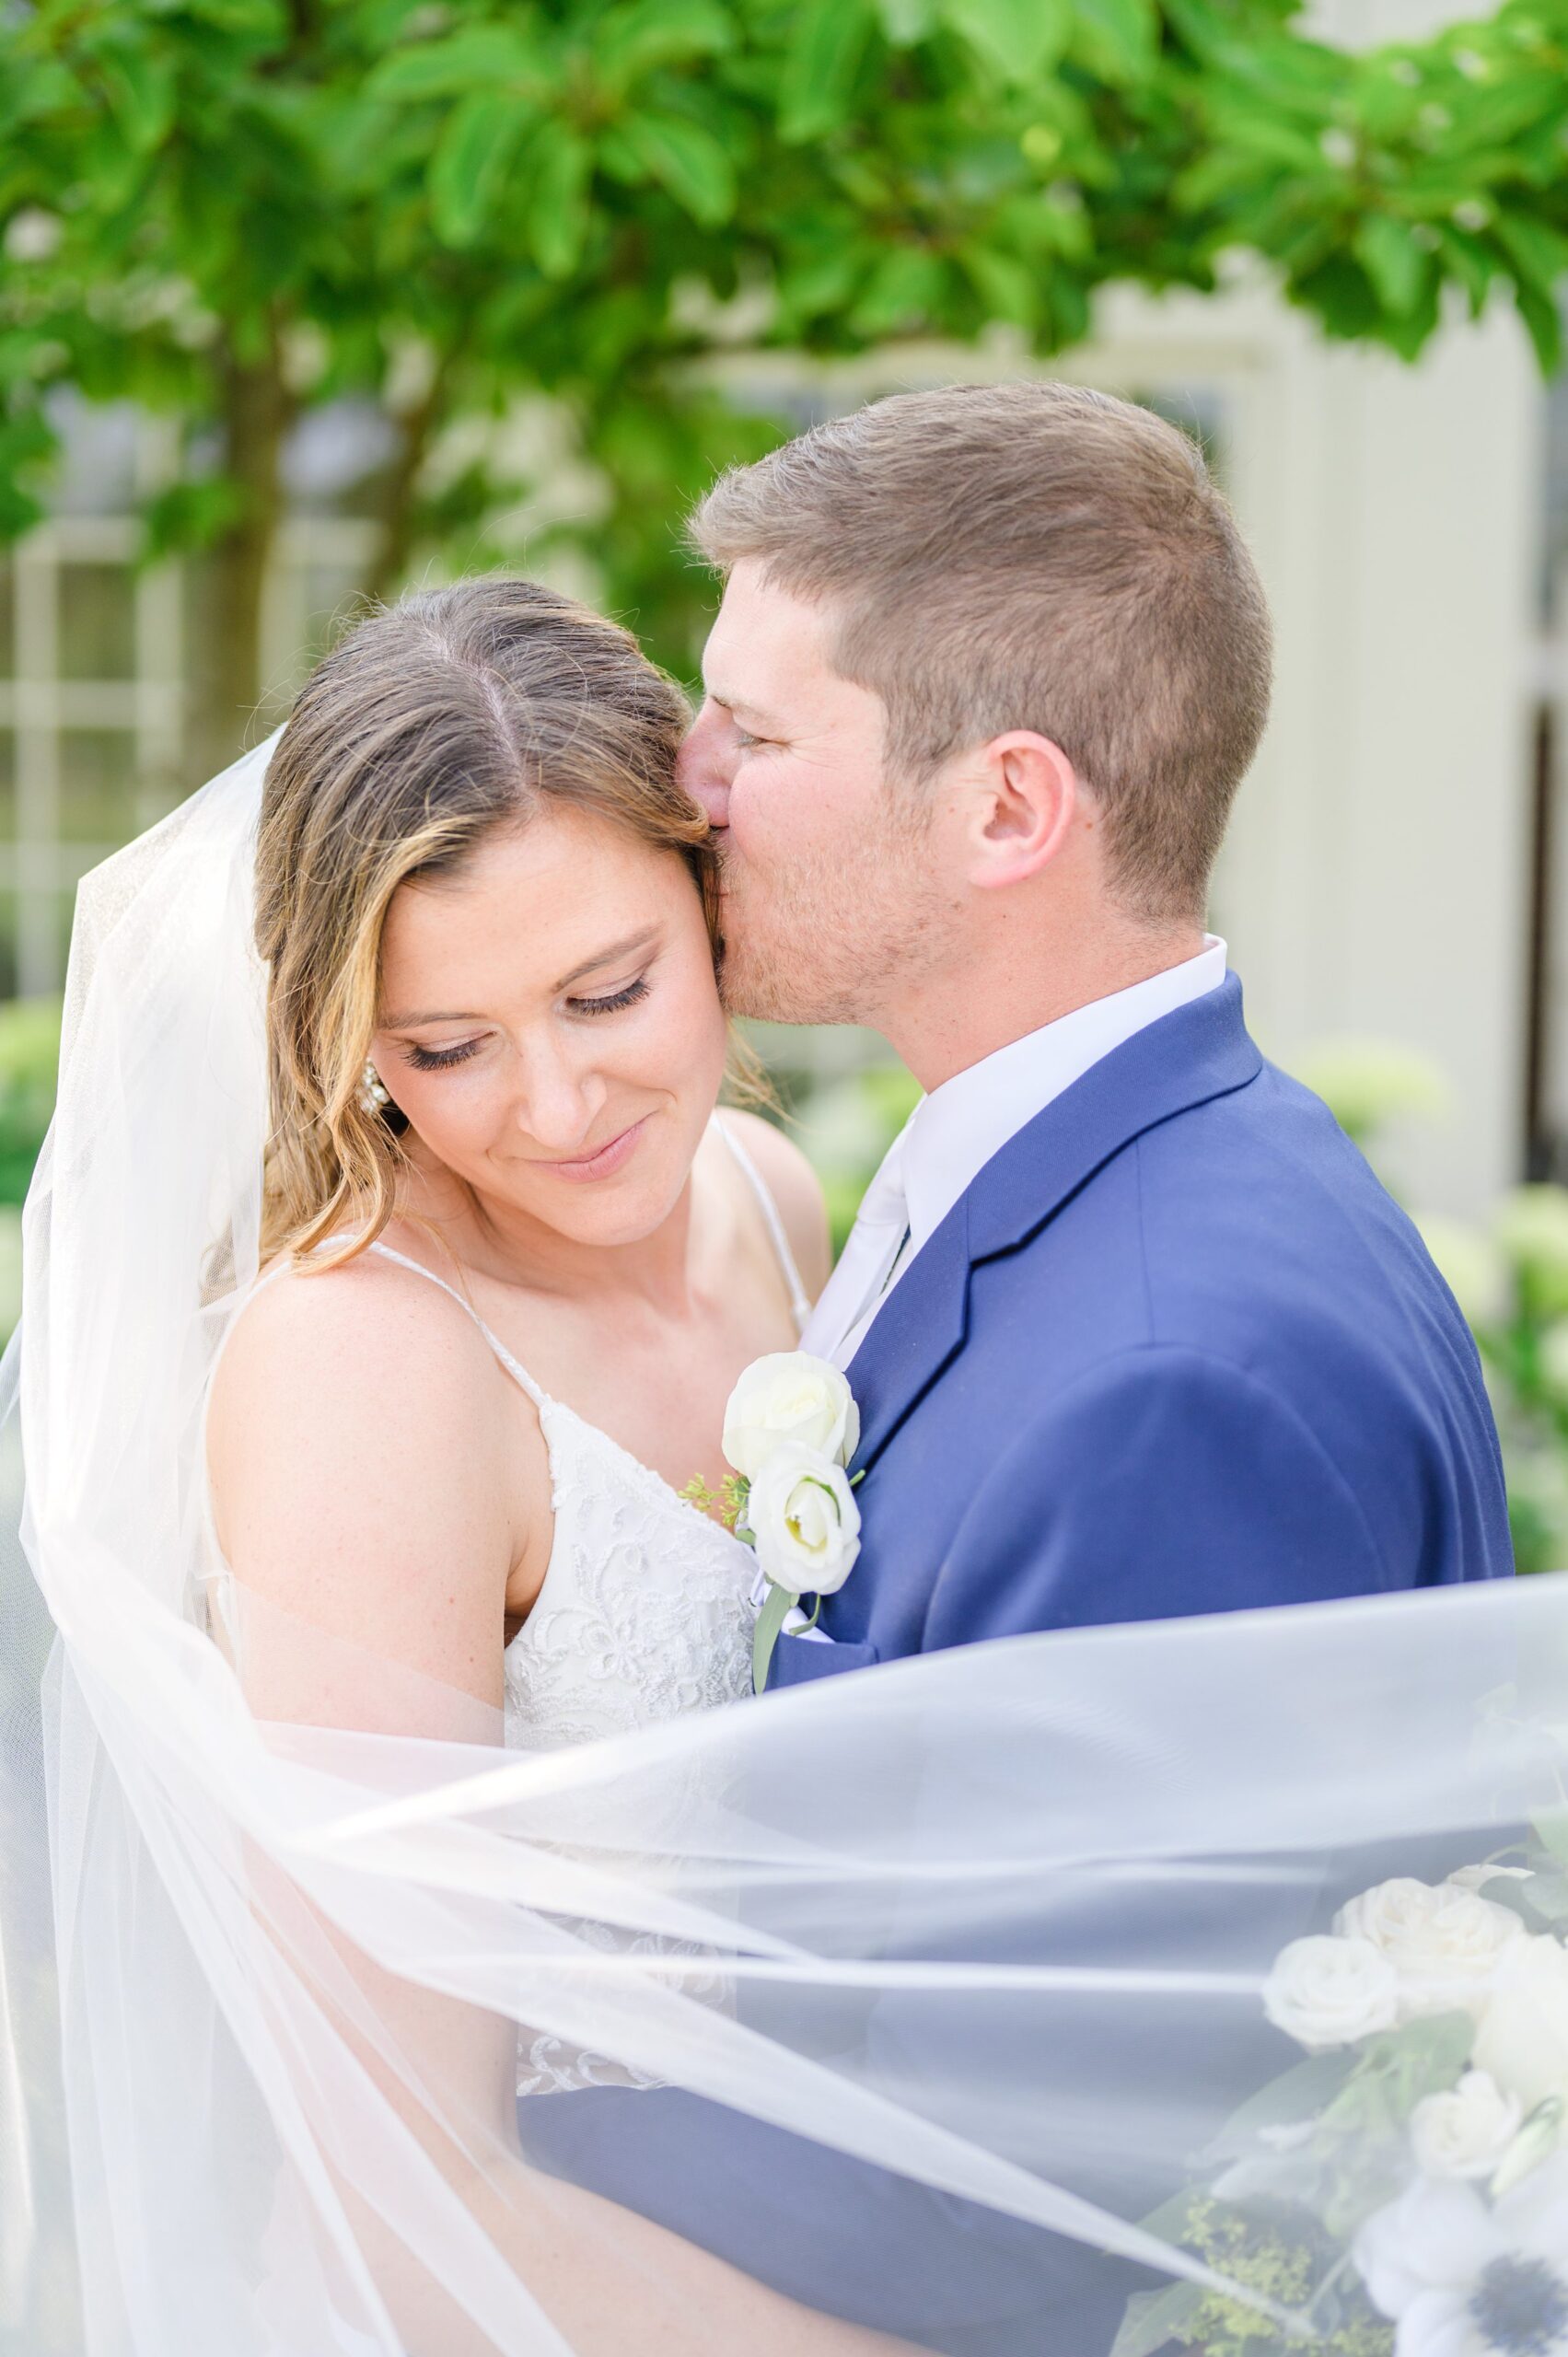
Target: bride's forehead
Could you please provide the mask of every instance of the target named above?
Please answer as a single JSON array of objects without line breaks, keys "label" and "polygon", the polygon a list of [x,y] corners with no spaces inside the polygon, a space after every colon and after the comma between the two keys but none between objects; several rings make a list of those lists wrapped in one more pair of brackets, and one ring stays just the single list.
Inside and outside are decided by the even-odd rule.
[{"label": "bride's forehead", "polygon": [[558,976],[629,933],[628,916],[655,915],[673,896],[691,891],[680,861],[591,813],[555,805],[515,828],[496,831],[453,871],[400,886],[389,905],[382,940],[382,978],[433,964],[478,971],[498,964],[513,976],[539,970]]}]

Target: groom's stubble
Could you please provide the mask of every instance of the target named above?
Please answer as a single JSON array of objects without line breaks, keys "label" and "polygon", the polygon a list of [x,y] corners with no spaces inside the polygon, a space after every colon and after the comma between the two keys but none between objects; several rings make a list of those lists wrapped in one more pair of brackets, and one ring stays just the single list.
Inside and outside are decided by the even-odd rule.
[{"label": "groom's stubble", "polygon": [[726,1009],[735,1016],[793,1025],[877,1025],[889,1001],[927,980],[951,951],[958,928],[958,897],[933,870],[932,800],[923,789],[882,780],[869,823],[850,844],[796,842],[762,873],[736,851],[726,831],[717,837],[723,887],[721,987]]}]

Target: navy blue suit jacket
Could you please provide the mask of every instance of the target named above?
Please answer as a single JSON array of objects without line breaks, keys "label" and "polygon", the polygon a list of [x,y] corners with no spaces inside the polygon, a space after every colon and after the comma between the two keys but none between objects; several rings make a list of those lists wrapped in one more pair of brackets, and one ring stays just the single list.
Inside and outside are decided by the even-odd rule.
[{"label": "navy blue suit jacket", "polygon": [[1020,1632],[1306,1601],[1491,1576],[1512,1570],[1500,1453],[1473,1340],[1417,1234],[1318,1098],[1264,1062],[1245,1029],[1238,981],[1156,1021],[1096,1066],[995,1155],[900,1278],[848,1370],[862,1412],[864,1558],[819,1618],[833,1646],[781,1639],[771,1682],[783,1684],[935,1648]]},{"label": "navy blue suit jacket", "polygon": [[[1216,992],[1159,1020],[1095,1066],[995,1155],[900,1279],[848,1371],[862,1411],[864,1552],[846,1585],[821,1608],[826,1643],[781,1638],[771,1684],[786,1685],[959,1643],[1061,1628],[1302,1602],[1503,1575],[1513,1570],[1500,1454],[1473,1340],[1414,1229],[1318,1100],[1263,1061],[1246,1030],[1235,977]],[[1132,2275],[1068,2244],[937,2197],[684,2095],[598,2090],[524,2106],[526,2140],[540,2158],[722,2252],[796,2296],[967,2357],[1045,2345],[1086,2357],[1108,2348]],[[1213,2089],[1215,2120],[1284,2057],[1239,2059],[1231,2041]],[[1254,1928],[1260,1967],[1307,1922],[1298,1884]],[[865,2032],[910,2056],[922,2029],[885,2003]]]}]

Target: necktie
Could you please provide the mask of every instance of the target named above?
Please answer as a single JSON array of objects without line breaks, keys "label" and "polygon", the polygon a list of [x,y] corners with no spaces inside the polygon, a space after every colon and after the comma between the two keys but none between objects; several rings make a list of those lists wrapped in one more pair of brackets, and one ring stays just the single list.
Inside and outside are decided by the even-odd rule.
[{"label": "necktie", "polygon": [[909,1132],[907,1126],[889,1153],[866,1193],[844,1250],[809,1320],[804,1341],[805,1348],[842,1366],[859,1341],[861,1330],[880,1301],[909,1234],[909,1214],[903,1178],[903,1157]]}]

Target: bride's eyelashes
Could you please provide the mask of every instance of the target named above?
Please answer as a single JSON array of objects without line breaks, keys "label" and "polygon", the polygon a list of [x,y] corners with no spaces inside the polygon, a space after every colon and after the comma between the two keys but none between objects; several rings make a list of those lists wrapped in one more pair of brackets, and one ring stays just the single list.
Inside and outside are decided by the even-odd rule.
[{"label": "bride's eyelashes", "polygon": [[628,1008],[645,1000],[649,995],[649,982],[645,975],[616,992],[601,997],[575,997],[565,1002],[574,1013],[591,1016],[613,1013]]},{"label": "bride's eyelashes", "polygon": [[[438,1050],[410,1043],[400,1051],[412,1070],[427,1073],[447,1070],[467,1062],[483,1048],[486,1039],[480,1038]],[[569,1011],[575,1016],[593,1017],[622,1011],[641,1003],[649,995],[650,983],[645,975],[613,993],[593,997],[575,996],[564,1001]]]},{"label": "bride's eyelashes", "polygon": [[412,1044],[402,1051],[408,1063],[415,1071],[431,1072],[452,1068],[470,1060],[484,1043],[482,1039],[474,1039],[447,1049],[436,1050],[424,1048]]}]

